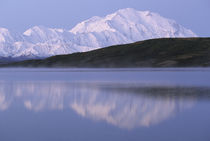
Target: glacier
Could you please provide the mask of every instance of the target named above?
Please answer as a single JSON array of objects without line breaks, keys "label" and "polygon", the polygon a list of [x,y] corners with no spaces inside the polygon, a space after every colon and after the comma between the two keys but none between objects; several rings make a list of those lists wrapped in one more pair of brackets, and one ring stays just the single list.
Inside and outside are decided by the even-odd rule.
[{"label": "glacier", "polygon": [[138,41],[156,38],[179,37],[197,37],[197,35],[190,30],[182,26],[175,21],[170,19],[165,18],[156,13],[148,11],[140,11],[130,8],[125,8],[127,9],[122,9],[112,14],[102,17],[95,16],[78,24],[73,28],[69,30],[61,29],[50,28],[42,26],[35,26],[27,30],[23,33],[10,32],[7,28],[0,28],[0,58],[2,57],[19,58],[17,57],[28,58],[43,58],[63,54],[69,54],[77,52],[84,52],[113,45],[130,43]]}]

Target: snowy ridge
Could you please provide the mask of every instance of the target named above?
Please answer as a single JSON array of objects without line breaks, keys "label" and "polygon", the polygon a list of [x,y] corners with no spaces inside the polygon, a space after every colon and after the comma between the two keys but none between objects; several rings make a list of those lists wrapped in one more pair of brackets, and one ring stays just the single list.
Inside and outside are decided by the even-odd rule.
[{"label": "snowy ridge", "polygon": [[11,32],[4,28],[0,28],[0,57],[27,57],[29,58],[46,57],[62,54],[68,54],[76,52],[83,52],[112,45],[128,43],[143,40],[155,38],[170,37],[197,37],[191,30],[187,29],[182,26],[178,24],[173,20],[162,17],[159,14],[148,11],[138,11],[134,9],[128,8],[126,9],[122,9],[112,14],[108,15],[104,17],[93,17],[76,25],[73,29],[69,30],[59,29],[54,29],[41,26],[36,26],[31,28],[27,30],[22,34],[11,33]]}]

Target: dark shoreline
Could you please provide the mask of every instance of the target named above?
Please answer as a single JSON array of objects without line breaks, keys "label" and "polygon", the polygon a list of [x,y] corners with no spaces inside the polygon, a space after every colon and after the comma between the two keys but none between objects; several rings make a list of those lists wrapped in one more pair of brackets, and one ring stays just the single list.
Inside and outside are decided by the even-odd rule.
[{"label": "dark shoreline", "polygon": [[129,44],[113,46],[87,52],[81,53],[77,53],[66,55],[62,55],[50,57],[45,59],[29,60],[4,64],[0,64],[0,68],[7,67],[14,67],[37,68],[185,68],[210,67],[210,38],[164,38],[162,39],[153,39]]}]

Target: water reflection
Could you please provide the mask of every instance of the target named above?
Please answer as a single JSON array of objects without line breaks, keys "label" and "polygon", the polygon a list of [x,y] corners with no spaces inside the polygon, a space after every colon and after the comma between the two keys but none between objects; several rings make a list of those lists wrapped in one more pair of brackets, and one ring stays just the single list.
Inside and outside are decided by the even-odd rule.
[{"label": "water reflection", "polygon": [[210,92],[210,88],[183,87],[163,86],[145,86],[141,84],[128,84],[106,83],[101,83],[97,82],[93,83],[80,83],[58,82],[37,82],[0,82],[0,111],[4,111],[21,106],[28,111],[39,112],[49,110],[53,111],[58,110],[71,109],[84,118],[88,118],[93,120],[106,121],[106,122],[121,128],[131,129],[137,127],[148,127],[152,125],[157,124],[173,116],[177,113],[193,106],[199,98],[209,98]]}]

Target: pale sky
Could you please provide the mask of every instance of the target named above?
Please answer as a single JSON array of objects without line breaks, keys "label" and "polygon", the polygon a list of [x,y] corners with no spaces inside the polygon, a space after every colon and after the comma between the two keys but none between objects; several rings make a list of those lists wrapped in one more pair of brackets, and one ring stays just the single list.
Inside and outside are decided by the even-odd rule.
[{"label": "pale sky", "polygon": [[10,0],[0,0],[0,27],[8,28],[9,30],[21,32],[25,31],[27,29],[36,25],[42,25],[47,27],[60,28],[70,29],[76,25],[76,24],[93,16],[104,16],[113,13],[119,9],[126,8],[134,8],[141,11],[146,10],[158,13],[162,16],[168,18],[176,20],[177,22],[185,27],[190,29],[198,35],[201,36],[210,36],[210,0],[73,0]]}]

